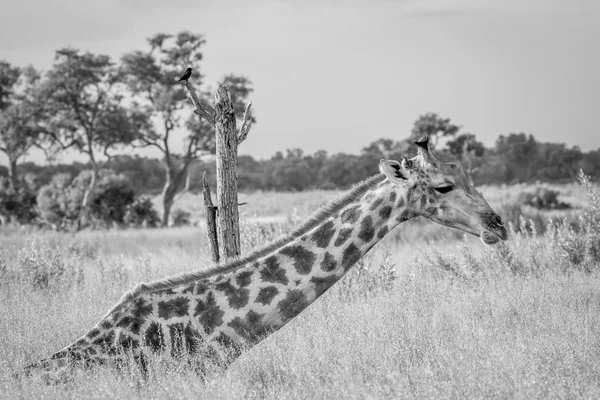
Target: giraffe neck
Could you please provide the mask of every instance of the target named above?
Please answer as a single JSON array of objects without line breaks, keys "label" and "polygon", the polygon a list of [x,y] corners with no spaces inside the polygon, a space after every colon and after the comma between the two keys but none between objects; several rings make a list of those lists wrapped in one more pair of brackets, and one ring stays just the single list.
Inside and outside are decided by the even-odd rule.
[{"label": "giraffe neck", "polygon": [[48,368],[63,367],[70,360],[80,360],[85,363],[102,362],[123,350],[131,350],[138,359],[144,359],[145,349],[170,352],[173,356],[183,349],[192,352],[202,351],[203,345],[239,348],[238,345],[254,345],[272,332],[280,328],[305,309],[336,282],[365,254],[394,227],[415,215],[406,208],[409,192],[375,176],[325,208],[292,234],[257,251],[248,257],[210,271],[184,275],[148,284],[142,284],[128,294],[99,322],[86,335],[49,358],[31,366]]},{"label": "giraffe neck", "polygon": [[254,294],[256,299],[254,309],[248,310],[255,321],[260,315],[263,323],[271,329],[278,329],[302,311],[345,275],[348,270],[390,231],[400,223],[414,216],[405,207],[407,192],[385,180],[377,184],[332,215],[325,219],[313,229],[259,261],[256,265],[260,272],[260,279],[253,280],[257,284],[249,288],[251,299]]}]

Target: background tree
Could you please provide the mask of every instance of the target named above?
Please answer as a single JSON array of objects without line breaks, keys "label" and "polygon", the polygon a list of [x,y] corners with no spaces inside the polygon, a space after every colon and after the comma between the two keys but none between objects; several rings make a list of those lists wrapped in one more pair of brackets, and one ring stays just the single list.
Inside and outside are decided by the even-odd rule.
[{"label": "background tree", "polygon": [[38,141],[41,131],[39,124],[43,117],[39,103],[39,74],[32,66],[22,69],[12,66],[6,62],[0,62],[0,149],[6,156],[8,160],[8,170],[10,189],[18,191],[19,185],[18,163],[22,156],[28,153],[31,148],[39,143]]},{"label": "background tree", "polygon": [[414,126],[412,129],[410,137],[411,143],[426,134],[430,137],[429,142],[431,147],[435,149],[440,137],[451,137],[456,135],[460,128],[459,126],[451,123],[449,118],[442,118],[435,113],[426,113],[418,118],[415,122]]},{"label": "background tree", "polygon": [[316,181],[316,177],[313,173],[310,161],[310,157],[305,157],[302,150],[297,149],[288,149],[286,157],[273,163],[272,167],[267,169],[269,176],[269,181],[271,185],[279,190],[292,191],[300,191],[310,187],[314,188]]},{"label": "background tree", "polygon": [[108,56],[89,53],[80,54],[78,50],[67,48],[56,51],[55,63],[48,72],[44,84],[44,89],[47,94],[46,111],[53,116],[48,122],[47,131],[55,145],[62,149],[70,148],[86,155],[91,166],[91,177],[84,193],[78,220],[80,228],[85,225],[89,208],[89,200],[96,185],[100,168],[99,155],[110,156],[109,151],[122,144],[131,142],[138,133],[149,124],[145,114],[125,107],[121,104],[123,99],[118,86],[119,79],[118,72]]},{"label": "background tree", "polygon": [[[201,47],[205,44],[204,36],[183,31],[175,36],[167,34],[159,33],[148,39],[149,50],[145,51],[135,51],[125,54],[122,58],[122,74],[135,99],[137,107],[150,115],[154,125],[153,129],[149,129],[136,139],[135,145],[139,147],[154,147],[162,153],[165,167],[165,178],[162,194],[162,202],[163,208],[162,225],[167,227],[171,209],[177,194],[183,190],[189,180],[188,174],[190,165],[201,156],[215,152],[214,127],[196,115],[189,112],[189,106],[182,112],[187,100],[183,85],[174,83],[187,67],[192,68],[192,79],[197,86],[202,83],[200,63],[202,56]],[[250,83],[247,79],[230,75],[224,78],[225,84],[232,85],[232,100],[237,99],[234,108],[251,92]],[[186,126],[188,130],[182,151],[178,151],[172,148],[171,138],[181,126],[185,115],[189,116]],[[204,93],[202,102],[208,102],[208,95]]]},{"label": "background tree", "polygon": [[21,72],[20,68],[13,66],[6,61],[2,60],[0,63],[0,110],[4,109],[11,104],[13,95],[14,95],[15,87],[19,79]]},{"label": "background tree", "polygon": [[509,183],[518,182],[525,182],[529,180],[533,177],[533,167],[537,157],[538,147],[538,143],[532,135],[527,135],[524,133],[512,133],[506,136],[500,134],[495,145],[495,152],[503,162],[506,167],[505,172],[504,181]]},{"label": "background tree", "polygon": [[485,147],[481,142],[477,141],[475,135],[470,133],[465,133],[456,136],[446,143],[447,151],[459,160],[461,163],[469,180],[470,180],[473,185],[473,174],[476,172],[483,161],[483,157],[485,152]]},{"label": "background tree", "polygon": [[563,143],[538,143],[537,156],[533,166],[536,178],[543,181],[576,181],[580,168],[580,162],[583,156],[580,150],[577,146],[569,148]]},{"label": "background tree", "polygon": [[400,160],[403,155],[408,155],[411,149],[412,145],[409,139],[398,141],[390,139],[381,138],[372,142],[361,150],[361,154],[366,155],[370,155],[379,162],[380,159],[385,159]]}]

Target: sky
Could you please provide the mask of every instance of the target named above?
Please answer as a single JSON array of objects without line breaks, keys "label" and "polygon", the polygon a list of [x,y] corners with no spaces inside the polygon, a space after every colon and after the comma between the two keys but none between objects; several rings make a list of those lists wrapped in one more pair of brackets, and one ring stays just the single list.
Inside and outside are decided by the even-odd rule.
[{"label": "sky", "polygon": [[[355,0],[251,1],[205,0],[52,0],[4,0],[0,20],[0,58],[20,67],[30,64],[45,71],[52,65],[55,49],[68,46],[116,58],[129,51],[146,48],[146,38],[158,32],[175,34],[185,29],[206,36],[202,74],[212,86],[225,74],[234,73],[250,77],[255,90],[251,97],[258,122],[238,151],[263,159],[288,148],[299,148],[309,153],[322,149],[331,153],[342,152],[354,153],[380,137],[402,140],[408,136],[415,120],[425,112],[435,112],[461,126],[490,147],[501,133],[524,132],[532,134],[540,141],[561,142],[587,150],[600,148],[600,129],[596,119],[600,109],[600,1],[594,0],[478,0]],[[181,132],[174,146],[182,146]],[[29,159],[42,162],[40,154]]]}]

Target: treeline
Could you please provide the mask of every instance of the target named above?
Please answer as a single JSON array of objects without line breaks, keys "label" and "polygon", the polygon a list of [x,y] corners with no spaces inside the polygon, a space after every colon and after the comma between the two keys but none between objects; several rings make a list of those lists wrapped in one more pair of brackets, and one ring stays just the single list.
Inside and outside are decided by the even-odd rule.
[{"label": "treeline", "polygon": [[[171,209],[179,194],[185,190],[198,190],[203,171],[214,177],[214,163],[211,158],[215,150],[214,127],[194,114],[181,84],[173,85],[176,79],[188,66],[194,70],[191,79],[195,87],[202,84],[201,65],[204,36],[183,31],[175,35],[159,33],[147,39],[146,47],[125,53],[116,61],[105,55],[64,48],[57,50],[52,68],[43,72],[31,66],[22,68],[0,60],[0,150],[9,162],[0,169],[0,221],[31,222],[78,229],[92,225],[127,224],[157,224],[158,214],[144,195],[161,194],[161,223],[164,227],[172,222]],[[427,133],[441,160],[460,160],[474,184],[538,181],[572,181],[580,168],[593,177],[600,173],[600,155],[598,151],[583,153],[576,147],[568,147],[563,144],[538,142],[533,136],[521,133],[499,136],[493,148],[485,148],[473,133],[462,132],[460,126],[431,112],[417,118],[411,132],[397,139],[380,139],[369,144],[358,154],[317,152],[309,155],[297,148],[276,153],[270,159],[256,160],[248,155],[239,157],[239,188],[243,191],[263,190],[296,191],[311,189],[344,189],[377,172],[379,159],[396,159],[415,153],[413,141]],[[249,78],[231,74],[223,77],[219,83],[229,87],[236,114],[242,115],[249,95],[253,90]],[[57,155],[66,150],[83,155],[87,162],[58,165],[52,163]],[[23,158],[34,149],[41,149],[51,164],[43,166],[23,162]],[[161,153],[159,159],[121,155],[149,146]],[[173,136],[183,134],[183,151],[174,151]],[[210,103],[210,90],[200,88],[201,102]]]},{"label": "treeline", "polygon": [[[486,148],[471,134],[458,134],[447,141],[435,151],[437,157],[445,161],[457,161],[462,163],[474,184],[509,184],[540,181],[555,183],[575,181],[580,168],[589,176],[600,177],[600,150],[583,152],[577,147],[568,147],[564,144],[539,142],[531,135],[512,133],[498,138],[493,148]],[[363,148],[359,154],[336,153],[330,154],[323,150],[307,155],[300,149],[289,149],[284,152],[278,152],[269,159],[257,160],[248,155],[240,155],[238,161],[238,186],[241,191],[299,191],[315,189],[344,189],[378,172],[378,163],[381,158],[400,159],[403,155],[410,156],[416,153],[410,138],[402,141],[380,139]],[[108,161],[101,163],[101,167],[127,179],[136,195],[159,195],[165,186],[165,168],[162,160],[132,155],[116,155]],[[54,176],[66,174],[74,178],[84,171],[90,170],[90,165],[81,163],[41,165],[27,162],[20,165],[22,185],[35,192],[49,184]],[[211,185],[215,186],[215,163],[209,156],[207,160],[197,160],[189,168],[190,182],[186,189],[197,192],[201,191],[201,176],[206,171]],[[8,168],[0,165],[0,177],[4,177],[4,182],[8,181]]]}]

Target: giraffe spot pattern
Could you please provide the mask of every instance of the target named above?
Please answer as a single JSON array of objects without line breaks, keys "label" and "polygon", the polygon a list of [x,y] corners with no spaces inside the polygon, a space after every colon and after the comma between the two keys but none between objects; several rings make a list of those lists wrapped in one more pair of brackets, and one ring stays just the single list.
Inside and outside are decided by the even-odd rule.
[{"label": "giraffe spot pattern", "polygon": [[166,288],[168,289],[163,289],[155,292],[153,293],[157,296],[170,296],[179,294],[177,293],[171,288]]},{"label": "giraffe spot pattern", "polygon": [[404,198],[400,196],[397,203],[397,208],[401,208],[404,207],[405,203]]},{"label": "giraffe spot pattern", "polygon": [[329,221],[322,225],[312,234],[311,239],[315,241],[317,247],[322,248],[326,248],[329,244],[335,233],[334,223],[333,221]]},{"label": "giraffe spot pattern", "polygon": [[237,273],[236,281],[237,285],[241,287],[245,287],[250,285],[252,278],[253,271],[245,271],[238,274]]},{"label": "giraffe spot pattern", "polygon": [[314,288],[316,296],[318,297],[331,287],[335,283],[336,283],[338,279],[336,276],[333,275],[328,277],[315,277],[311,278],[310,282],[314,284]]},{"label": "giraffe spot pattern", "polygon": [[77,350],[73,349],[68,351],[67,358],[72,361],[81,361],[87,359],[87,357],[81,352]]},{"label": "giraffe spot pattern", "polygon": [[271,303],[273,299],[279,292],[279,290],[274,286],[268,286],[260,289],[255,301],[264,305],[267,305]]},{"label": "giraffe spot pattern", "polygon": [[286,275],[286,271],[279,266],[279,263],[276,256],[271,256],[265,259],[265,265],[260,271],[261,280],[264,282],[279,283],[284,285],[288,285],[288,279]]},{"label": "giraffe spot pattern", "polygon": [[293,259],[293,263],[296,270],[298,274],[302,275],[306,275],[310,273],[316,258],[316,254],[302,246],[296,245],[290,245],[292,246],[287,246],[280,250],[280,253],[289,257]]},{"label": "giraffe spot pattern", "polygon": [[[147,317],[151,314],[153,310],[153,306],[149,302],[148,304],[141,298],[137,298],[134,302],[131,313],[133,314],[130,317],[126,322],[129,322],[129,328],[133,334],[139,334],[140,329],[146,320]],[[124,323],[116,325],[125,328],[128,326]],[[121,321],[126,318],[125,316]]]},{"label": "giraffe spot pattern", "polygon": [[387,219],[389,218],[391,214],[392,208],[391,206],[385,206],[381,208],[379,212],[379,216],[383,219]]},{"label": "giraffe spot pattern", "polygon": [[324,256],[324,258],[320,265],[322,270],[326,272],[330,272],[334,270],[337,266],[337,262],[332,254],[328,252],[326,252]]},{"label": "giraffe spot pattern", "polygon": [[231,337],[224,333],[225,332],[220,332],[218,336],[215,339],[216,342],[225,347],[230,348],[237,348],[236,344]]},{"label": "giraffe spot pattern", "polygon": [[[131,350],[135,349],[139,347],[139,341],[134,339],[127,335],[123,333],[121,333],[118,338],[116,343],[118,347],[125,351]],[[95,349],[91,348],[90,347],[87,351],[93,355],[96,353]]]},{"label": "giraffe spot pattern", "polygon": [[227,324],[240,336],[251,342],[256,342],[263,338],[270,331],[270,327],[267,323],[263,322],[263,314],[260,314],[250,309],[243,320],[240,316],[235,318]]},{"label": "giraffe spot pattern", "polygon": [[388,227],[386,226],[384,226],[378,231],[377,235],[378,239],[382,239],[388,232]]},{"label": "giraffe spot pattern", "polygon": [[144,335],[144,344],[152,350],[157,352],[163,350],[165,346],[164,342],[164,338],[161,325],[156,322],[152,322],[149,326]]},{"label": "giraffe spot pattern", "polygon": [[192,283],[192,284],[184,288],[181,293],[184,294],[193,294],[194,292],[195,287],[195,283]]},{"label": "giraffe spot pattern", "polygon": [[126,315],[120,320],[116,323],[116,326],[122,328],[126,328],[130,326],[133,322],[134,321],[134,317],[130,315]]},{"label": "giraffe spot pattern", "polygon": [[427,198],[425,194],[423,194],[420,199],[420,208],[423,209],[424,209],[427,202]]},{"label": "giraffe spot pattern", "polygon": [[162,301],[158,303],[158,317],[167,320],[174,317],[182,317],[188,314],[189,309],[189,305],[190,299],[183,297],[179,297],[174,299],[166,301]]},{"label": "giraffe spot pattern", "polygon": [[434,214],[436,212],[436,208],[434,207],[428,207],[426,210],[426,212],[430,215]]},{"label": "giraffe spot pattern", "polygon": [[105,319],[105,320],[101,322],[100,326],[104,329],[108,329],[113,325],[113,321],[110,320],[112,319]]},{"label": "giraffe spot pattern", "polygon": [[[92,356],[98,354],[97,350],[93,347],[89,347],[85,349],[86,356],[87,355]],[[130,338],[131,344],[130,348],[135,348],[139,347],[139,341],[131,339]],[[119,339],[119,343],[123,343],[126,341],[121,338],[126,336],[125,335],[121,334]],[[127,347],[123,346],[124,349],[128,349],[130,347]]]},{"label": "giraffe spot pattern", "polygon": [[346,223],[353,224],[357,222],[360,216],[360,206],[359,205],[348,208],[342,212],[341,217],[341,221],[342,223]]},{"label": "giraffe spot pattern", "polygon": [[194,316],[199,318],[197,319],[203,327],[206,334],[211,334],[216,327],[220,326],[223,322],[224,311],[217,305],[213,292],[209,292],[206,297],[205,301],[200,300],[199,299],[195,309]]},{"label": "giraffe spot pattern", "polygon": [[334,244],[335,247],[339,247],[345,243],[351,236],[353,231],[353,228],[344,228],[339,231],[338,235]]},{"label": "giraffe spot pattern", "polygon": [[278,309],[283,321],[289,320],[293,318],[306,308],[308,304],[306,297],[302,291],[297,289],[288,290],[286,297],[279,302],[277,306]]},{"label": "giraffe spot pattern", "polygon": [[393,191],[390,193],[389,200],[392,203],[394,203],[396,200],[397,195],[395,191]]},{"label": "giraffe spot pattern", "polygon": [[370,211],[374,211],[376,209],[382,204],[384,199],[381,197],[379,197],[372,203],[369,209]]},{"label": "giraffe spot pattern", "polygon": [[374,238],[375,232],[373,224],[373,220],[371,216],[367,215],[361,222],[361,229],[358,235],[358,239],[359,238],[365,242],[369,242]]},{"label": "giraffe spot pattern", "polygon": [[168,326],[171,342],[171,356],[176,357],[181,356],[184,352],[183,346],[185,345],[183,337],[183,331],[184,327],[183,323],[177,323],[169,325]]},{"label": "giraffe spot pattern", "polygon": [[209,289],[209,285],[207,280],[203,280],[196,282],[196,289],[195,293],[198,295],[202,295],[208,291]]},{"label": "giraffe spot pattern", "polygon": [[197,349],[200,338],[199,334],[189,322],[185,327],[183,323],[176,323],[168,326],[171,340],[171,354],[173,357],[177,357],[187,353],[194,353]]},{"label": "giraffe spot pattern", "polygon": [[97,336],[100,332],[98,329],[93,329],[89,331],[86,336],[91,339],[92,339]]},{"label": "giraffe spot pattern", "polygon": [[60,351],[55,353],[49,358],[53,360],[54,360],[67,357],[69,355],[69,351],[67,350],[62,350]]},{"label": "giraffe spot pattern", "polygon": [[413,212],[412,212],[407,209],[406,209],[401,212],[400,216],[397,217],[398,222],[404,222],[415,216]]},{"label": "giraffe spot pattern", "polygon": [[91,342],[92,345],[96,345],[100,346],[104,348],[108,348],[112,346],[115,339],[115,331],[113,330],[108,330]]},{"label": "giraffe spot pattern", "polygon": [[343,251],[342,266],[346,271],[350,268],[360,259],[362,255],[359,250],[357,246],[353,243],[352,243]]},{"label": "giraffe spot pattern", "polygon": [[249,297],[249,290],[244,288],[236,288],[232,285],[230,281],[226,281],[216,285],[215,289],[224,293],[228,300],[228,305],[234,309],[239,309],[243,307],[248,303]]}]

